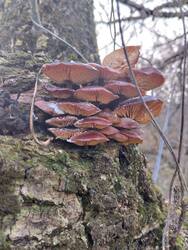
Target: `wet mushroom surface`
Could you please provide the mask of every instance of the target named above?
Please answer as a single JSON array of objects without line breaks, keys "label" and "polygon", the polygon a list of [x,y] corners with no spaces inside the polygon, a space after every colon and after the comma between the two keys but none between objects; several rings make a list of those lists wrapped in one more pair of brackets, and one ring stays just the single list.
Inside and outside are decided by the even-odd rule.
[{"label": "wet mushroom surface", "polygon": [[[79,63],[74,62],[68,63],[62,62],[42,65],[42,73],[50,79],[50,84],[45,85],[48,101],[44,100],[36,101],[34,105],[43,112],[47,114],[48,118],[45,123],[49,132],[53,135],[55,139],[60,139],[79,146],[93,146],[103,143],[107,143],[111,140],[124,145],[131,144],[138,144],[143,142],[143,124],[151,123],[151,118],[143,103],[138,93],[136,86],[132,84],[129,74],[128,66],[124,56],[124,49],[120,48],[107,55],[104,59],[102,65],[94,63]],[[140,55],[140,46],[127,46],[127,50],[131,65],[136,79],[145,103],[154,117],[160,116],[163,105],[163,101],[155,96],[151,96],[147,95],[147,91],[157,88],[163,85],[165,79],[161,72],[152,67],[139,68],[135,68]]]}]

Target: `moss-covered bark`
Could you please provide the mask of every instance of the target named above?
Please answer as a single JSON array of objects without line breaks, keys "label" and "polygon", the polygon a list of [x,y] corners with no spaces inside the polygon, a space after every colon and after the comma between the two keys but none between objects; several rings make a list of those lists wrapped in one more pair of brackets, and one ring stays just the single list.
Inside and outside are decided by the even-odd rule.
[{"label": "moss-covered bark", "polygon": [[0,137],[0,155],[1,159],[0,178],[1,186],[0,191],[1,245],[2,249],[25,249],[123,249],[153,249],[160,244],[161,231],[164,215],[160,195],[152,185],[145,164],[144,157],[134,145],[126,148],[111,143],[98,147],[85,149],[77,147],[71,147],[66,144],[58,145],[52,145],[48,148],[42,148],[34,143],[28,138],[17,139],[10,137]]}]

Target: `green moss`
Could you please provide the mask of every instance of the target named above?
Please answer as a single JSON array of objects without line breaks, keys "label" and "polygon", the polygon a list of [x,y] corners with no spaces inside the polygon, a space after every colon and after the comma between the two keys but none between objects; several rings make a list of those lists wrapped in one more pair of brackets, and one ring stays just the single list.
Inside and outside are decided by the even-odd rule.
[{"label": "green moss", "polygon": [[175,250],[185,250],[185,239],[182,235],[178,235],[177,239],[176,240],[175,246]]},{"label": "green moss", "polygon": [[11,249],[9,244],[7,240],[6,241],[6,237],[2,231],[0,229],[0,250],[6,250],[4,249],[9,250]]}]

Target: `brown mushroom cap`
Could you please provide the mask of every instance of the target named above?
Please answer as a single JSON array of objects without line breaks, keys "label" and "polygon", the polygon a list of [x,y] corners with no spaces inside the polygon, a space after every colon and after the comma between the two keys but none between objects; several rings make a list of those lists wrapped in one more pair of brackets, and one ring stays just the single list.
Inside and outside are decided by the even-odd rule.
[{"label": "brown mushroom cap", "polygon": [[96,116],[92,116],[90,117],[89,117],[79,120],[74,124],[76,126],[74,127],[83,128],[93,128],[102,129],[112,125],[112,124],[109,120]]},{"label": "brown mushroom cap", "polygon": [[100,74],[100,79],[107,80],[116,80],[121,79],[127,76],[126,72],[125,74],[124,71],[125,70],[114,69],[110,67],[101,65],[94,63],[90,63],[88,64],[94,67],[99,70]]},{"label": "brown mushroom cap", "polygon": [[115,124],[121,121],[120,120],[120,119],[115,113],[108,109],[106,109],[97,114],[97,116],[104,118],[108,120],[113,124]]},{"label": "brown mushroom cap", "polygon": [[156,69],[152,67],[144,67],[146,68],[138,69],[133,69],[134,74],[137,82],[140,88],[141,88],[146,91],[154,89],[161,86],[164,83],[165,79],[161,72]]},{"label": "brown mushroom cap", "polygon": [[101,134],[102,132],[103,134],[108,136],[111,135],[118,133],[119,133],[119,130],[116,128],[112,126],[108,126],[110,127],[107,127],[103,129],[100,130]]},{"label": "brown mushroom cap", "polygon": [[90,103],[82,102],[74,103],[76,102],[60,102],[62,103],[58,103],[58,108],[69,114],[75,115],[80,116],[78,115],[85,116],[89,116],[94,115],[102,110],[99,109],[99,108],[94,105]]},{"label": "brown mushroom cap", "polygon": [[79,134],[83,132],[84,131],[82,131],[79,129],[68,129],[52,128],[48,128],[48,129],[51,133],[55,135],[56,139],[61,139],[66,140],[73,136],[79,135]]},{"label": "brown mushroom cap", "polygon": [[120,130],[120,133],[128,137],[128,142],[127,140],[126,144],[138,144],[143,142],[143,134],[142,130],[137,128],[137,129],[128,130],[126,129]]},{"label": "brown mushroom cap", "polygon": [[115,124],[115,127],[129,129],[134,129],[139,127],[139,123],[132,119],[128,118],[121,118],[119,123]]},{"label": "brown mushroom cap", "polygon": [[110,91],[102,87],[85,87],[76,90],[74,96],[75,97],[78,99],[89,101],[98,102],[105,104],[107,104],[119,98],[119,96],[115,95]]},{"label": "brown mushroom cap", "polygon": [[109,138],[121,143],[124,143],[128,141],[128,137],[125,135],[121,134],[121,132],[116,133],[111,135],[108,135],[108,139]]},{"label": "brown mushroom cap", "polygon": [[57,87],[53,85],[49,84],[48,84],[44,86],[46,87],[45,88],[49,93],[50,95],[56,98],[60,98],[64,99],[72,97],[75,91],[73,89],[67,88],[63,88]]},{"label": "brown mushroom cap", "polygon": [[[106,56],[105,57],[103,60],[102,64],[106,66],[108,66],[112,68],[117,69],[121,67],[121,66],[128,67],[125,57],[125,56],[124,52],[123,47],[112,52]],[[126,46],[126,48],[128,55],[131,66],[135,66],[138,60],[140,52],[140,46]]]},{"label": "brown mushroom cap", "polygon": [[109,141],[109,140],[106,136],[99,132],[90,130],[92,131],[87,131],[75,136],[71,137],[68,141],[68,142],[76,144],[80,146],[91,146],[95,145]]},{"label": "brown mushroom cap", "polygon": [[62,83],[67,80],[72,82],[76,84],[86,84],[86,83],[94,81],[98,79],[100,74],[98,70],[90,65],[81,63],[64,63],[60,62],[62,63],[44,64],[42,68],[42,73],[43,73],[51,79],[57,83]]},{"label": "brown mushroom cap", "polygon": [[49,114],[53,116],[62,115],[66,113],[58,107],[58,103],[56,102],[49,102],[41,100],[40,100],[36,102],[35,101],[35,106],[42,110],[44,112]]},{"label": "brown mushroom cap", "polygon": [[77,117],[73,116],[66,115],[68,116],[64,116],[51,118],[45,121],[48,125],[54,126],[60,128],[61,128],[73,125],[78,119]]},{"label": "brown mushroom cap", "polygon": [[[106,83],[104,87],[116,94],[121,95],[123,95],[127,97],[134,97],[139,96],[138,90],[137,90],[136,86],[130,83],[121,81],[110,81]],[[140,90],[143,96],[145,94],[145,90],[144,92],[141,88]]]},{"label": "brown mushroom cap", "polygon": [[[121,117],[128,117],[137,121],[138,123],[145,124],[151,121],[150,115],[148,113],[144,106],[140,97],[136,97],[131,99],[130,99],[123,102],[114,110],[114,113]],[[144,100],[154,117],[158,116],[160,113],[162,109],[163,103],[161,100],[153,96],[143,96]]]}]

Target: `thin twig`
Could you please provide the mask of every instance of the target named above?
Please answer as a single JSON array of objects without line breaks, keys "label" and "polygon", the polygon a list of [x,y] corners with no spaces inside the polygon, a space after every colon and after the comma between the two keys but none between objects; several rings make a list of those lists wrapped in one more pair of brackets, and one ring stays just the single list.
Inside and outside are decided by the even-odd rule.
[{"label": "thin twig", "polygon": [[33,120],[34,114],[34,107],[35,99],[37,91],[38,85],[39,77],[41,73],[42,68],[41,68],[38,73],[36,77],[35,85],[32,99],[30,111],[29,121],[30,129],[32,135],[35,141],[40,145],[44,146],[48,146],[52,140],[54,138],[49,138],[45,141],[40,141],[37,137],[34,130]]}]

